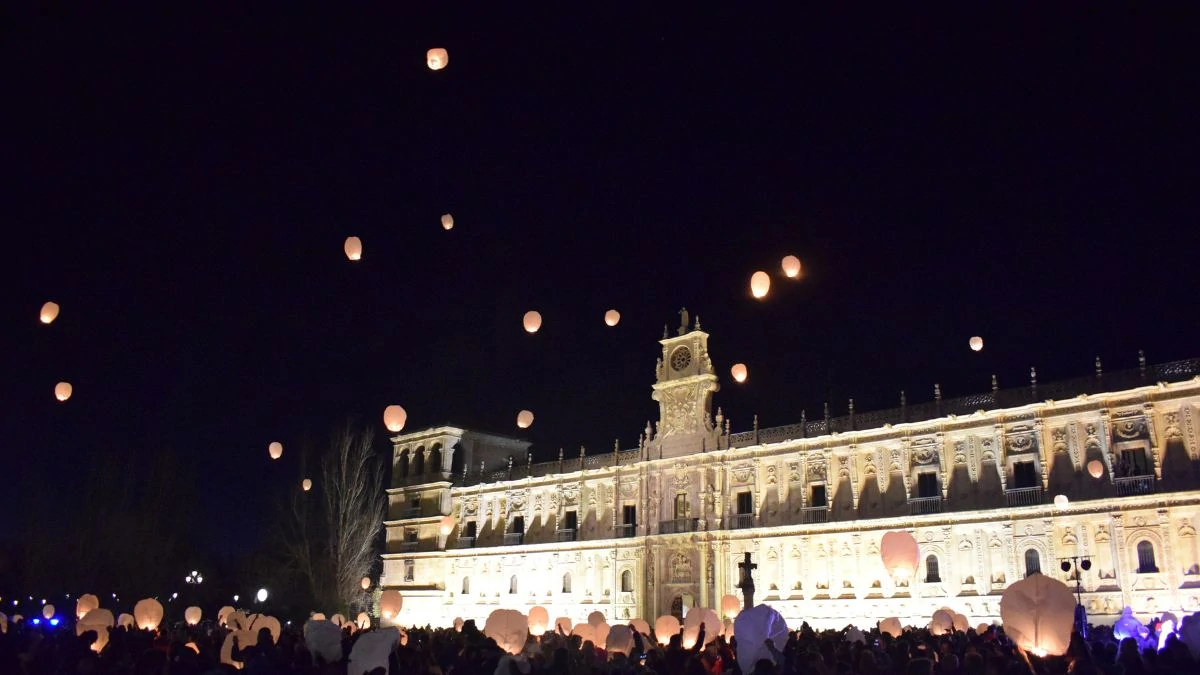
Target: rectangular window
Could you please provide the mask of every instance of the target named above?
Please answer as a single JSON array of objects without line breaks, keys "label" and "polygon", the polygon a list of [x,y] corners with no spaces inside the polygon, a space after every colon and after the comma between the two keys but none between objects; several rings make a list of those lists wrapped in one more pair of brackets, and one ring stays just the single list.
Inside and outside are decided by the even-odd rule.
[{"label": "rectangular window", "polygon": [[1151,471],[1145,450],[1141,448],[1133,449],[1121,449],[1121,461],[1118,467],[1118,473],[1125,472],[1125,476],[1141,476],[1150,475]]},{"label": "rectangular window", "polygon": [[1021,489],[1037,487],[1039,483],[1038,478],[1033,461],[1020,461],[1013,464],[1013,487],[1017,489]]},{"label": "rectangular window", "polygon": [[737,514],[742,515],[750,514],[753,512],[752,501],[752,494],[748,491],[744,491],[737,494],[737,503],[736,501]]},{"label": "rectangular window", "polygon": [[931,471],[918,473],[918,497],[923,498],[939,497],[937,474]]},{"label": "rectangular window", "polygon": [[406,559],[404,562],[404,582],[413,582],[415,579],[415,561],[411,559]]},{"label": "rectangular window", "polygon": [[823,507],[827,506],[826,487],[824,484],[820,484],[811,486],[811,492],[810,507]]},{"label": "rectangular window", "polygon": [[406,529],[405,532],[405,541],[411,543],[417,542],[418,538],[418,532],[414,529]]},{"label": "rectangular window", "polygon": [[632,526],[636,525],[636,505],[625,505],[623,508],[623,524]]},{"label": "rectangular window", "polygon": [[686,493],[678,493],[676,496],[674,506],[674,519],[682,519],[688,517],[688,497]]},{"label": "rectangular window", "polygon": [[523,516],[516,516],[512,521],[512,532],[520,534],[525,532],[524,524]]},{"label": "rectangular window", "polygon": [[565,529],[568,530],[574,531],[578,529],[577,516],[577,512],[573,510],[565,512]]},{"label": "rectangular window", "polygon": [[476,522],[472,521],[466,524],[465,536],[472,539],[476,537],[477,527]]}]

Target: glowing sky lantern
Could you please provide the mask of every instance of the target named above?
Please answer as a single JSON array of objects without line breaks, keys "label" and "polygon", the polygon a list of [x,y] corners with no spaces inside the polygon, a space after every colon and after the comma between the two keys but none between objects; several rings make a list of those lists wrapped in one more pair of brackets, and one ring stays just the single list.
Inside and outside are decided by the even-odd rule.
[{"label": "glowing sky lantern", "polygon": [[892,576],[899,580],[911,578],[917,569],[919,558],[919,547],[914,537],[906,531],[893,531],[885,533],[881,541],[880,554],[884,566]]},{"label": "glowing sky lantern", "polygon": [[441,216],[441,223],[444,230],[448,231],[452,229],[454,225],[454,220],[451,214],[448,213]]},{"label": "glowing sky lantern", "polygon": [[371,580],[369,576],[365,576],[361,579],[360,584],[362,590],[367,591],[371,586]]},{"label": "glowing sky lantern", "polygon": [[721,629],[721,623],[715,611],[707,608],[693,606],[688,609],[684,622],[682,644],[685,649],[693,648],[699,638],[700,628],[703,624],[705,644],[714,640],[719,636]]},{"label": "glowing sky lantern", "polygon": [[277,461],[282,455],[283,451],[283,445],[279,442],[271,442],[268,447],[270,458]]},{"label": "glowing sky lantern", "polygon": [[654,625],[654,632],[657,640],[661,646],[668,646],[671,637],[678,634],[680,629],[680,624],[677,618],[672,615],[665,615],[657,618]]},{"label": "glowing sky lantern", "polygon": [[605,324],[610,327],[616,326],[620,320],[620,313],[614,309],[606,310],[604,317]]},{"label": "glowing sky lantern", "polygon": [[363,247],[361,239],[356,236],[351,236],[346,238],[344,245],[344,251],[347,257],[351,261],[357,261],[361,259]]},{"label": "glowing sky lantern", "polygon": [[523,317],[523,325],[525,330],[529,333],[535,333],[540,329],[542,322],[542,318],[539,312],[531,310],[525,313]]},{"label": "glowing sky lantern", "polygon": [[135,605],[133,615],[136,621],[138,628],[144,630],[156,630],[161,622],[164,614],[163,606],[156,600],[152,598],[147,598],[140,601]]},{"label": "glowing sky lantern", "polygon": [[801,272],[801,262],[798,257],[791,255],[783,257],[781,264],[784,275],[788,278],[798,278]]},{"label": "glowing sky lantern", "polygon": [[43,606],[42,611],[43,617],[48,620],[54,617],[56,610],[53,604],[47,604]]},{"label": "glowing sky lantern", "polygon": [[561,632],[570,635],[573,625],[571,619],[567,617],[560,616],[555,619],[554,626],[555,632]]},{"label": "glowing sky lantern", "polygon": [[979,336],[975,336],[970,338],[969,343],[970,349],[977,352],[983,349],[983,338]]},{"label": "glowing sky lantern", "polygon": [[76,625],[76,634],[81,635],[89,630],[97,632],[97,641],[91,645],[91,649],[98,653],[103,650],[109,639],[109,630],[115,623],[113,615],[110,610],[95,608],[79,619]]},{"label": "glowing sky lantern", "polygon": [[313,484],[311,479],[305,478],[302,482],[302,489],[306,492],[311,490]]},{"label": "glowing sky lantern", "polygon": [[82,619],[91,610],[99,608],[100,604],[97,596],[93,594],[85,594],[78,597],[76,608],[76,619]]},{"label": "glowing sky lantern", "polygon": [[125,613],[121,613],[116,620],[118,627],[135,627],[136,622],[132,614]]},{"label": "glowing sky lantern", "polygon": [[194,606],[190,606],[185,610],[184,617],[187,624],[193,626],[197,625],[201,619],[202,615],[202,611],[200,607]]},{"label": "glowing sky lantern", "polygon": [[447,536],[454,530],[456,523],[454,516],[450,515],[443,515],[439,522],[439,531],[442,536]]},{"label": "glowing sky lantern", "polygon": [[1054,505],[1057,509],[1062,510],[1067,508],[1069,504],[1068,496],[1061,494],[1055,496],[1053,501]]},{"label": "glowing sky lantern", "polygon": [[385,427],[392,432],[400,432],[404,427],[407,420],[407,414],[404,408],[399,405],[392,404],[386,407],[383,416]]},{"label": "glowing sky lantern", "polygon": [[517,427],[524,429],[529,427],[533,424],[534,417],[533,413],[528,410],[521,410],[517,417]]},{"label": "glowing sky lantern", "polygon": [[1042,574],[1033,574],[1008,586],[1003,592],[1000,604],[1000,615],[1004,630],[1012,640],[1023,648],[1039,656],[1064,654],[1067,650],[1073,628],[1076,599],[1071,589],[1062,582]]},{"label": "glowing sky lantern", "polygon": [[217,614],[218,620],[218,624],[221,626],[225,626],[228,615],[232,614],[236,610],[231,606],[224,606],[219,609]]},{"label": "glowing sky lantern", "polygon": [[402,604],[402,597],[399,591],[394,589],[390,589],[382,592],[379,602],[380,613],[383,619],[390,620],[394,620],[401,610]]},{"label": "glowing sky lantern", "polygon": [[55,386],[54,393],[58,401],[65,401],[69,399],[73,392],[73,387],[69,382],[60,382]]},{"label": "glowing sky lantern", "polygon": [[519,611],[511,609],[496,609],[490,613],[486,620],[483,632],[485,636],[494,640],[499,647],[508,653],[515,655],[521,653],[524,647],[528,631],[528,621],[525,615]]},{"label": "glowing sky lantern", "polygon": [[1087,467],[1088,473],[1094,478],[1099,478],[1103,476],[1104,470],[1104,464],[1099,460],[1094,459],[1088,462]]},{"label": "glowing sky lantern", "polygon": [[627,625],[612,626],[608,634],[605,638],[605,649],[610,653],[621,653],[628,657],[634,645],[633,632]]},{"label": "glowing sky lantern", "polygon": [[530,609],[527,619],[529,633],[535,636],[540,636],[549,629],[550,621],[548,612],[543,606],[536,606]]},{"label": "glowing sky lantern", "polygon": [[442,48],[434,48],[428,50],[426,55],[427,59],[427,65],[430,70],[437,71],[445,68],[448,64],[448,53],[446,49]]},{"label": "glowing sky lantern", "polygon": [[720,604],[721,614],[728,618],[736,618],[737,614],[741,611],[741,603],[737,597],[733,595],[724,595],[721,599]]},{"label": "glowing sky lantern", "polygon": [[890,635],[895,638],[898,638],[902,635],[903,627],[899,619],[895,617],[890,617],[879,621],[878,626],[881,634],[885,633]]},{"label": "glowing sky lantern", "polygon": [[738,363],[732,366],[731,371],[732,376],[736,382],[743,383],[747,379],[748,373],[746,365],[742,363]]},{"label": "glowing sky lantern", "polygon": [[953,613],[944,609],[939,609],[933,613],[929,627],[931,634],[938,636],[945,635],[953,631]]},{"label": "glowing sky lantern", "polygon": [[770,277],[765,271],[757,271],[752,275],[750,283],[751,292],[754,298],[761,299],[767,295],[770,287]]},{"label": "glowing sky lantern", "polygon": [[39,316],[40,321],[45,324],[49,324],[53,322],[59,314],[60,308],[58,304],[53,302],[46,302],[41,308]]}]

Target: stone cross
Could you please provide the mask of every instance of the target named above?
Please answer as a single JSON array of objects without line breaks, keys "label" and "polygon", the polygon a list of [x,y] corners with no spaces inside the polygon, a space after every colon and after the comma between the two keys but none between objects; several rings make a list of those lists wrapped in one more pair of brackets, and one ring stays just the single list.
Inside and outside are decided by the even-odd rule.
[{"label": "stone cross", "polygon": [[744,601],[743,609],[748,609],[754,606],[754,596],[755,586],[752,577],[752,571],[759,566],[752,562],[750,552],[744,552],[744,562],[737,564],[741,571],[741,580],[737,587],[743,591]]}]

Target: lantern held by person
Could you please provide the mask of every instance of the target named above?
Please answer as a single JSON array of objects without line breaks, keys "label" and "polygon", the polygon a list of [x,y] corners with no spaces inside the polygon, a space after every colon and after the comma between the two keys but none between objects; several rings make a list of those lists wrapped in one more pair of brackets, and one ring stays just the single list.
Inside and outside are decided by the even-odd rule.
[{"label": "lantern held by person", "polygon": [[200,607],[194,606],[190,606],[185,611],[184,615],[186,623],[191,626],[197,625],[201,619],[202,615],[202,611]]},{"label": "lantern held by person", "polygon": [[1016,644],[1037,655],[1063,655],[1067,650],[1073,629],[1076,600],[1073,592],[1066,584],[1042,574],[1033,574],[1010,585],[1003,591],[1000,604],[1000,614],[1004,630]]},{"label": "lantern held by person", "polygon": [[774,661],[771,651],[766,648],[765,641],[770,640],[779,652],[783,650],[788,638],[788,627],[782,616],[768,605],[758,605],[742,610],[734,621],[734,630],[738,641],[737,660],[744,672],[751,672],[754,664],[763,659]]},{"label": "lantern held by person", "polygon": [[106,609],[95,608],[88,611],[84,616],[80,617],[76,625],[76,635],[82,635],[89,630],[97,632],[97,641],[91,645],[91,649],[98,653],[103,650],[109,639],[109,629],[114,626],[115,621],[112,612]]},{"label": "lantern held by person", "polygon": [[402,595],[398,590],[390,589],[382,592],[379,602],[380,612],[383,619],[390,620],[394,620],[400,612],[402,605]]},{"label": "lantern held by person", "polygon": [[77,619],[81,619],[88,614],[91,610],[99,608],[100,603],[97,596],[89,593],[80,596],[77,601],[76,612]]},{"label": "lantern held by person", "polygon": [[385,427],[392,432],[398,432],[404,429],[407,419],[407,414],[404,408],[399,405],[392,404],[386,407],[383,414]]},{"label": "lantern held by person", "polygon": [[507,609],[496,609],[490,613],[486,620],[483,632],[486,636],[494,640],[498,646],[506,652],[515,655],[520,653],[524,647],[529,628],[526,616],[517,610]]},{"label": "lantern held by person", "polygon": [[654,627],[654,631],[656,639],[660,645],[664,647],[668,645],[672,636],[679,634],[680,628],[680,624],[677,618],[672,615],[659,616],[656,620]]},{"label": "lantern held by person", "polygon": [[135,606],[133,614],[139,629],[146,630],[156,630],[161,622],[164,615],[163,605],[153,598],[147,598],[139,601]]},{"label": "lantern held by person", "polygon": [[879,621],[878,626],[881,634],[885,633],[895,638],[899,638],[903,631],[903,627],[900,621],[897,617],[890,617]]},{"label": "lantern held by person", "polygon": [[536,606],[530,609],[527,619],[528,625],[528,632],[533,635],[539,637],[549,629],[549,615],[547,610],[541,606]]},{"label": "lantern held by person", "polygon": [[737,597],[731,594],[722,596],[720,604],[721,612],[726,618],[735,618],[741,609],[741,603]]},{"label": "lantern held by person", "polygon": [[944,609],[938,609],[932,616],[929,628],[932,635],[937,636],[945,635],[953,631],[953,613]]}]

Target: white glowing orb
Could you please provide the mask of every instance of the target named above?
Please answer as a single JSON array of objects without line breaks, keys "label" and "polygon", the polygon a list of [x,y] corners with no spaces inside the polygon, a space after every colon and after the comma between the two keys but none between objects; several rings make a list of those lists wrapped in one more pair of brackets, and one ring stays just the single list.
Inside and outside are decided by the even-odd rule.
[{"label": "white glowing orb", "polygon": [[448,64],[448,53],[446,49],[442,48],[434,48],[427,51],[427,65],[430,70],[437,71],[445,68]]},{"label": "white glowing orb", "polygon": [[753,297],[757,299],[762,299],[767,295],[770,287],[770,277],[765,271],[757,271],[751,276],[750,286]]},{"label": "white glowing orb", "polygon": [[785,276],[788,278],[799,278],[801,271],[801,262],[797,256],[789,255],[782,258],[781,266]]},{"label": "white glowing orb", "polygon": [[363,250],[363,245],[361,239],[356,236],[351,236],[346,238],[344,245],[344,250],[345,254],[350,261],[357,261],[361,259]]},{"label": "white glowing orb", "polygon": [[739,383],[742,383],[746,381],[748,375],[748,371],[746,365],[742,363],[738,363],[731,367],[731,374],[735,381]]},{"label": "white glowing orb", "polygon": [[530,427],[534,420],[534,416],[532,412],[528,410],[521,410],[517,417],[517,427],[524,429]]},{"label": "white glowing orb", "polygon": [[454,225],[454,220],[451,214],[448,213],[441,216],[441,223],[444,230],[448,231],[452,229]]},{"label": "white glowing orb", "polygon": [[59,382],[55,387],[54,391],[56,399],[61,402],[67,401],[72,396],[73,390],[73,386],[68,382]]},{"label": "white glowing orb", "polygon": [[398,405],[390,405],[385,408],[383,416],[385,427],[392,432],[400,432],[404,427],[407,420],[407,414],[404,408]]},{"label": "white glowing orb", "polygon": [[605,324],[610,327],[616,326],[620,320],[620,313],[614,309],[606,310],[604,317]]},{"label": "white glowing orb", "polygon": [[271,442],[268,447],[269,456],[274,460],[278,460],[282,456],[283,450],[283,445],[279,442]]},{"label": "white glowing orb", "polygon": [[539,312],[530,310],[523,317],[523,328],[529,333],[535,333],[540,329],[542,322],[542,318]]},{"label": "white glowing orb", "polygon": [[41,308],[39,316],[40,321],[45,324],[50,324],[56,319],[60,312],[60,308],[58,304],[53,302],[46,302]]},{"label": "white glowing orb", "polygon": [[976,336],[970,338],[969,342],[969,346],[972,351],[980,352],[983,348],[983,341],[982,337]]}]

